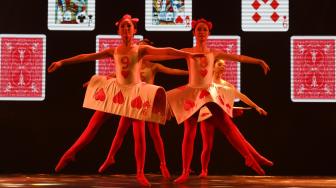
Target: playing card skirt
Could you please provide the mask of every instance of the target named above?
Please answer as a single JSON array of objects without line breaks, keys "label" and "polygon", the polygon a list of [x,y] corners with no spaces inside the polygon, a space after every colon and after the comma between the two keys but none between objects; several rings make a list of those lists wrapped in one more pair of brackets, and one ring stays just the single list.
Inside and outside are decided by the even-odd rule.
[{"label": "playing card skirt", "polygon": [[232,112],[235,94],[233,88],[213,83],[206,87],[194,87],[187,85],[168,91],[167,94],[168,102],[171,110],[176,119],[178,124],[179,124],[186,120],[194,114],[198,112],[198,121],[202,121],[212,116],[211,111],[207,108],[203,108],[209,103],[215,103],[225,111],[228,115],[232,117]]},{"label": "playing card skirt", "polygon": [[83,107],[96,110],[131,118],[139,120],[164,124],[166,120],[167,103],[166,98],[165,90],[161,87],[155,85],[149,84],[142,82],[130,85],[124,85],[118,84],[115,78],[107,78],[106,76],[102,76],[95,75],[91,79],[86,92]]}]

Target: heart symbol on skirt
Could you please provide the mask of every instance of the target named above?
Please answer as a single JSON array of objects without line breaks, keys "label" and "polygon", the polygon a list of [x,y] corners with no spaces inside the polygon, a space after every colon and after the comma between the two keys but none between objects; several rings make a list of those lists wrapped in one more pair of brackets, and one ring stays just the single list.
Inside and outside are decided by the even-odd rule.
[{"label": "heart symbol on skirt", "polygon": [[210,95],[209,91],[205,90],[202,90],[199,96],[200,100],[201,99],[208,96],[209,95]]},{"label": "heart symbol on skirt", "polygon": [[195,106],[195,105],[194,101],[190,100],[189,101],[188,99],[184,101],[184,108],[187,112],[188,111]]},{"label": "heart symbol on skirt", "polygon": [[142,101],[140,96],[137,97],[131,101],[131,106],[134,108],[141,109],[142,105]]},{"label": "heart symbol on skirt", "polygon": [[113,98],[113,103],[122,104],[124,103],[124,97],[121,91],[119,91]]},{"label": "heart symbol on skirt", "polygon": [[99,90],[95,92],[94,96],[95,100],[104,101],[106,97],[105,93],[103,89],[104,88],[100,88]]},{"label": "heart symbol on skirt", "polygon": [[151,106],[150,102],[147,100],[147,101],[143,103],[143,109],[146,110],[150,108]]}]

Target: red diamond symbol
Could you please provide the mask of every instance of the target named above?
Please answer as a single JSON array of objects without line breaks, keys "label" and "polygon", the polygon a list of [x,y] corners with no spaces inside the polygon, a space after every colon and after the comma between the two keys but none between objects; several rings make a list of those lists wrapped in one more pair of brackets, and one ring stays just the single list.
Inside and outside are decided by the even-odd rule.
[{"label": "red diamond symbol", "polygon": [[255,22],[257,23],[261,18],[261,16],[256,12],[252,17]]},{"label": "red diamond symbol", "polygon": [[275,22],[279,19],[279,15],[275,12],[271,15],[271,19]]},{"label": "red diamond symbol", "polygon": [[256,0],[251,4],[256,11],[260,6],[261,4]]},{"label": "red diamond symbol", "polygon": [[264,0],[262,1],[266,4],[268,1],[269,0]]},{"label": "red diamond symbol", "polygon": [[273,0],[271,4],[270,4],[273,9],[276,9],[279,5],[280,4],[276,1],[278,0]]}]

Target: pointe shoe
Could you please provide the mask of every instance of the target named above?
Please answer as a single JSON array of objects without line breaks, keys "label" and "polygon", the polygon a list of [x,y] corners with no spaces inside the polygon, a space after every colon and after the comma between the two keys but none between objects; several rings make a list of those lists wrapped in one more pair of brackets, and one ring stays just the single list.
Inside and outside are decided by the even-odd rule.
[{"label": "pointe shoe", "polygon": [[200,173],[199,178],[204,179],[208,177],[208,173],[207,170],[202,170],[201,175]]},{"label": "pointe shoe", "polygon": [[98,171],[100,173],[104,173],[102,172],[106,171],[106,169],[110,166],[115,163],[115,160],[113,159],[111,160],[106,160],[100,167]]},{"label": "pointe shoe", "polygon": [[170,173],[165,163],[161,163],[160,165],[160,169],[163,177],[167,179],[169,179],[171,177],[170,174]]},{"label": "pointe shoe", "polygon": [[67,166],[68,163],[75,161],[75,155],[69,154],[71,153],[66,152],[61,158],[55,168],[55,172],[59,172],[66,166]]},{"label": "pointe shoe", "polygon": [[252,157],[247,158],[245,162],[245,165],[253,169],[257,174],[262,176],[265,175],[265,172],[260,166],[255,159],[251,156]]},{"label": "pointe shoe", "polygon": [[250,150],[251,153],[255,160],[261,165],[268,166],[270,167],[274,165],[273,162],[264,157],[254,150]]},{"label": "pointe shoe", "polygon": [[189,177],[190,170],[184,170],[181,176],[179,176],[176,180],[175,178],[174,183],[179,184],[183,183],[187,181]]},{"label": "pointe shoe", "polygon": [[142,186],[151,186],[151,185],[147,179],[144,175],[145,174],[137,174],[136,177],[137,182]]},{"label": "pointe shoe", "polygon": [[263,157],[261,157],[257,159],[257,162],[262,165],[271,167],[272,166],[275,164],[271,161]]}]

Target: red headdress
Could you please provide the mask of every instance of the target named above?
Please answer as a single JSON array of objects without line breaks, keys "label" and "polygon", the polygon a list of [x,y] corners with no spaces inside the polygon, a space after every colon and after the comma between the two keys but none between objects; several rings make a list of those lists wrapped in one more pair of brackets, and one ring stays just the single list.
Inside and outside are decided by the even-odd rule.
[{"label": "red headdress", "polygon": [[212,22],[206,20],[202,18],[197,20],[192,20],[192,29],[195,29],[198,24],[201,23],[205,23],[208,27],[210,31],[212,28]]},{"label": "red headdress", "polygon": [[120,20],[115,23],[116,26],[120,26],[118,25],[123,21],[127,19],[131,20],[134,25],[139,22],[139,19],[137,18],[132,18],[132,16],[128,14],[125,14]]}]

